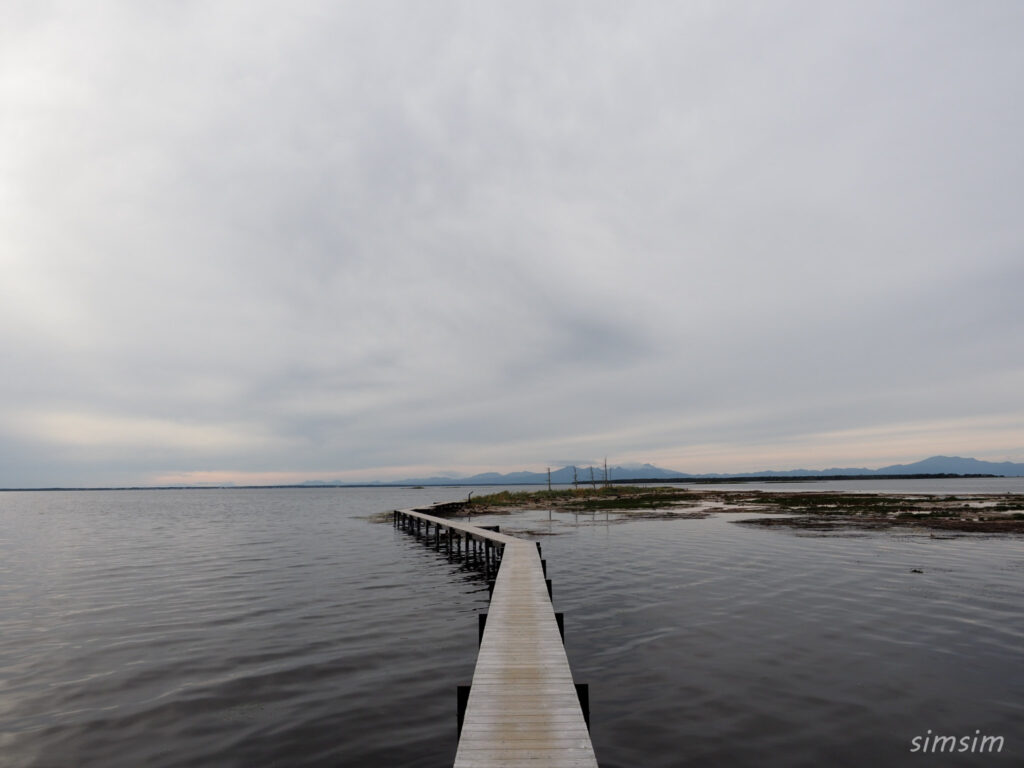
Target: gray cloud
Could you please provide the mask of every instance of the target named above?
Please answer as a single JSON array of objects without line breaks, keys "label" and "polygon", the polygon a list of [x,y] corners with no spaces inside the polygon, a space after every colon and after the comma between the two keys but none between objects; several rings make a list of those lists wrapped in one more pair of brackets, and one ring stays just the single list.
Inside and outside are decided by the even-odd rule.
[{"label": "gray cloud", "polygon": [[1024,113],[1015,99],[1024,13],[1017,3],[775,4],[770,9],[732,5],[519,3],[512,7],[473,3],[298,4],[228,3],[127,6],[112,2],[80,8],[20,4],[0,34],[0,348],[6,367],[0,386],[0,486],[145,482],[167,477],[380,476],[416,468],[514,469],[558,454],[653,462],[695,471],[916,459],[922,450],[1022,460],[1020,390],[1021,195]]}]

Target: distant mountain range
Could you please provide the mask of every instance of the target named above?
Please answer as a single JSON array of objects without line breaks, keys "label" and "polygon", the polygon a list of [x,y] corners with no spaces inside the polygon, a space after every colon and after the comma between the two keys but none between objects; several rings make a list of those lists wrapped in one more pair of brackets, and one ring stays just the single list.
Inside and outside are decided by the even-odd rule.
[{"label": "distant mountain range", "polygon": [[[1024,477],[1024,463],[982,461],[973,458],[934,456],[915,463],[892,465],[877,469],[857,468],[831,468],[819,470],[798,469],[782,471],[769,470],[743,473],[723,473],[689,474],[662,468],[649,464],[608,467],[609,480],[725,479],[755,477],[775,478],[821,476],[957,475],[997,475],[1011,477]],[[503,474],[492,472],[463,477],[437,476],[374,484],[385,485],[506,485],[519,484],[542,485],[548,482],[548,473],[521,471]],[[604,481],[604,467],[575,467],[576,480],[581,483]],[[552,484],[571,484],[574,480],[574,468],[570,466],[551,470]]]}]

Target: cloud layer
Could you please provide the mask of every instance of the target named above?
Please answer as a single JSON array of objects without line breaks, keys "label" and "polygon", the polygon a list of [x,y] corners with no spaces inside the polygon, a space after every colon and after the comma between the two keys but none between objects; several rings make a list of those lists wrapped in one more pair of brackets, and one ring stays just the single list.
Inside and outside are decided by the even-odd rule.
[{"label": "cloud layer", "polygon": [[311,3],[15,4],[0,32],[0,341],[0,486],[158,482],[170,478],[374,478],[430,469],[520,469],[567,456],[653,462],[692,472],[892,463],[941,452],[1024,460],[1023,220],[1024,110],[1014,96],[1023,63],[1024,8],[1018,3],[647,3]]}]

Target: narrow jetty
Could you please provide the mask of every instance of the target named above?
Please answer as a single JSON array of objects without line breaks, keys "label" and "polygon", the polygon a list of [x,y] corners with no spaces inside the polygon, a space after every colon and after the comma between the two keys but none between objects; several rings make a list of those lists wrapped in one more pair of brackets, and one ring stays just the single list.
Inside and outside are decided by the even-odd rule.
[{"label": "narrow jetty", "polygon": [[550,582],[546,579],[538,544],[492,530],[454,521],[413,510],[395,511],[394,524],[419,536],[436,549],[477,561],[493,585],[491,600],[483,629],[477,661],[462,723],[454,768],[598,768],[584,714],[572,675],[551,601]]}]

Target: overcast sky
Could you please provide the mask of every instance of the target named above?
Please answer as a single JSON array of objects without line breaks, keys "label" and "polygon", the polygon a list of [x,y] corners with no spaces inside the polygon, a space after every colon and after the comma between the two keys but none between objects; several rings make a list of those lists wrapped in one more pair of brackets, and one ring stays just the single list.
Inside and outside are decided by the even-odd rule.
[{"label": "overcast sky", "polygon": [[648,462],[687,472],[886,465],[942,453],[1024,462],[1024,2],[476,2],[45,2],[13,0],[0,16],[0,487],[169,483],[388,479],[437,472],[505,471],[593,461]]}]

